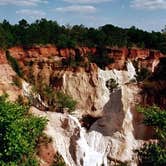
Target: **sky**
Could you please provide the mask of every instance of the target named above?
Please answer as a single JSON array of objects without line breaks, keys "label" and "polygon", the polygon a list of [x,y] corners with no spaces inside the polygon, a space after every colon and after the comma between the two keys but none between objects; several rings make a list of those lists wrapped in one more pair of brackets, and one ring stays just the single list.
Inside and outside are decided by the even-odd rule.
[{"label": "sky", "polygon": [[45,18],[51,20],[55,20],[61,25],[69,25],[67,24],[73,25],[78,24],[78,25],[82,24],[89,27],[98,27],[107,24],[111,24],[122,27],[126,28],[128,27],[135,26],[138,28],[149,31],[161,31],[166,24],[166,0],[0,0],[0,19],[1,23],[4,19],[8,20],[12,24],[18,23],[18,21],[24,18],[30,23],[35,21],[37,19]]}]

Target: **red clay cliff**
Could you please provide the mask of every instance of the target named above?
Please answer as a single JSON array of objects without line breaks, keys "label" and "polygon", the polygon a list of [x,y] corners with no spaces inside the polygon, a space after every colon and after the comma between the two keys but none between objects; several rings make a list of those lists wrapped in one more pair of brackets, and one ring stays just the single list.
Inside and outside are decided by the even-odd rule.
[{"label": "red clay cliff", "polygon": [[[38,58],[42,59],[43,58],[59,57],[63,57],[65,58],[70,56],[74,56],[78,53],[83,56],[89,54],[95,55],[98,51],[98,49],[96,48],[81,47],[75,48],[62,48],[60,49],[52,45],[48,45],[44,46],[34,46],[25,48],[21,47],[13,47],[9,49],[11,55],[20,61],[24,61],[25,59]],[[128,59],[133,60],[139,60],[140,62],[141,67],[144,67],[150,69],[148,70],[153,70],[154,60],[157,65],[159,58],[163,57],[163,55],[161,52],[154,50],[145,49],[131,48],[133,49],[125,48],[110,48],[110,47],[106,49],[109,56],[109,57],[114,59],[114,63],[109,65],[108,68],[111,69],[117,69],[119,70],[124,68],[125,64]],[[5,53],[1,48],[0,50],[0,63],[7,63],[5,55]]]}]

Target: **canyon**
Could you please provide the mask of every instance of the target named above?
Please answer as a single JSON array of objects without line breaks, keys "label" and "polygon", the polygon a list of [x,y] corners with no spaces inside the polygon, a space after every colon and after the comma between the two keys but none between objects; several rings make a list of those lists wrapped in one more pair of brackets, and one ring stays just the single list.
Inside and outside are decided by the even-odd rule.
[{"label": "canyon", "polygon": [[[78,53],[83,56],[87,54],[91,54],[94,55],[98,53],[100,49],[93,47],[91,48],[87,47],[67,48],[58,48],[52,45],[45,45],[47,46],[42,46],[22,47],[18,47],[20,46],[10,48],[9,51],[13,57],[14,57],[18,60],[23,60],[37,58],[43,59],[41,58],[65,57],[74,56]],[[141,66],[153,71],[155,66],[158,62],[159,58],[163,57],[163,55],[160,51],[148,49],[130,48],[125,48],[107,47],[106,49],[107,53],[110,58],[114,58],[114,63],[109,65],[108,68],[111,69],[116,69],[121,70],[125,67],[125,63],[127,59],[134,60],[140,60],[140,64]],[[0,50],[0,62],[2,63],[6,63],[5,53],[1,48]]]},{"label": "canyon", "polygon": [[[156,101],[157,95],[152,96],[148,92],[142,95],[142,83],[137,82],[137,76],[136,67],[140,68],[145,68],[153,75],[157,70],[162,60],[165,59],[163,54],[155,50],[132,48],[116,48],[106,47],[108,57],[114,59],[114,62],[108,65],[103,69],[99,68],[96,64],[90,63],[86,66],[63,67],[60,62],[70,57],[74,57],[78,54],[82,57],[86,57],[83,61],[87,61],[87,55],[97,56],[100,48],[89,48],[85,47],[71,48],[64,48],[60,49],[51,45],[46,46],[20,47],[13,47],[9,49],[10,55],[18,61],[24,75],[21,81],[21,88],[13,84],[13,78],[16,74],[8,63],[4,50],[0,50],[0,94],[8,93],[10,100],[15,101],[20,94],[28,98],[32,97],[32,85],[38,86],[45,84],[52,87],[54,91],[60,90],[69,95],[77,102],[75,111],[70,114],[67,112],[46,111],[47,103],[37,94],[38,101],[43,107],[34,104],[29,111],[37,116],[42,116],[47,118],[48,122],[44,132],[52,139],[52,148],[62,156],[66,164],[70,166],[110,166],[124,163],[127,165],[134,166],[138,165],[138,159],[134,150],[139,149],[145,142],[152,141],[154,132],[150,127],[145,126],[142,122],[143,118],[142,114],[136,111],[136,104],[151,104]],[[115,80],[116,86],[110,90],[106,83],[110,80]],[[43,157],[41,157],[41,166],[48,166],[51,164]],[[165,107],[165,97],[160,102],[158,106]],[[82,120],[85,117],[91,118],[90,122]],[[136,60],[137,66],[133,65]]]}]

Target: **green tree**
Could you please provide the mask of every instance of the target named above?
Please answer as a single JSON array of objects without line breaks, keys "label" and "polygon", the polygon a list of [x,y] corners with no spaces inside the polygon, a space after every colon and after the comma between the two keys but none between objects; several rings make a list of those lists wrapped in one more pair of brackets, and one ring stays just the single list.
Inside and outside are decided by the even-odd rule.
[{"label": "green tree", "polygon": [[107,54],[107,49],[102,47],[100,47],[99,46],[98,51],[96,55],[91,55],[90,53],[89,57],[88,57],[90,62],[92,63],[96,63],[99,67],[103,69],[108,65],[114,62],[114,59],[109,57],[108,52]]},{"label": "green tree", "polygon": [[57,92],[56,95],[56,97],[58,108],[62,109],[63,108],[68,108],[70,112],[71,111],[74,111],[76,107],[77,102],[75,100],[74,101],[72,97],[62,92]]},{"label": "green tree", "polygon": [[148,78],[149,75],[150,77],[150,72],[147,70],[149,69],[143,68],[136,70],[136,77],[137,81],[140,81],[138,82],[143,81]]},{"label": "green tree", "polygon": [[157,49],[166,54],[166,38],[165,29],[161,32],[153,32],[155,31],[150,32],[144,31],[133,26],[131,28],[125,29],[108,24],[98,28],[94,28],[92,27],[88,28],[83,25],[65,26],[64,25],[60,26],[56,21],[48,20],[43,18],[30,24],[24,19],[20,20],[18,24],[12,25],[5,19],[0,25],[0,41],[1,39],[0,47],[6,48],[12,46],[17,45],[30,46],[34,44],[54,44],[61,48],[70,47],[82,46],[95,47],[112,46],[125,47],[123,46],[130,47],[135,46],[143,48]]},{"label": "green tree", "polygon": [[140,158],[140,165],[143,166],[165,166],[166,164],[166,110],[162,110],[158,107],[154,106],[149,106],[151,107],[138,107],[138,111],[144,114],[144,124],[148,126],[152,126],[154,129],[156,133],[156,138],[158,139],[158,143],[150,144],[145,144],[144,147],[137,151]]},{"label": "green tree", "polygon": [[15,166],[19,165],[26,166],[32,165],[30,166],[38,166],[37,161],[35,157],[35,152],[36,142],[39,136],[41,135],[44,128],[46,124],[46,120],[42,118],[36,117],[28,113],[28,108],[18,104],[19,103],[13,103],[7,100],[5,96],[0,96],[0,145],[1,143],[0,150],[0,165],[9,166]]},{"label": "green tree", "polygon": [[4,20],[2,24],[2,26],[5,31],[5,38],[7,47],[10,47],[14,45],[14,39],[15,41],[14,37],[14,34],[12,32],[12,28],[13,26],[6,20]]},{"label": "green tree", "polygon": [[0,25],[0,39],[1,43],[0,41],[0,47],[3,48],[7,48],[8,44],[8,41],[6,39],[6,32],[4,28],[3,28],[1,24]]},{"label": "green tree", "polygon": [[111,78],[107,81],[106,82],[106,87],[109,89],[110,93],[119,86],[118,85],[118,84],[115,79]]},{"label": "green tree", "polygon": [[18,44],[20,44],[24,46],[28,45],[28,30],[29,26],[28,22],[24,19],[23,19],[19,21],[18,25],[15,25],[14,30],[15,28],[15,36],[18,41],[17,40]]}]

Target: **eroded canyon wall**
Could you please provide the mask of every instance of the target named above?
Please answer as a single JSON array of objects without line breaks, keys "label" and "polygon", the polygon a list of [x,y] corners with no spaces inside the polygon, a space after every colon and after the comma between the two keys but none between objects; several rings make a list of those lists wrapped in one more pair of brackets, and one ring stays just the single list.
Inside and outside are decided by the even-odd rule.
[{"label": "eroded canyon wall", "polygon": [[[39,59],[46,58],[53,58],[57,56],[60,57],[64,57],[75,56],[77,53],[83,56],[88,55],[86,54],[91,54],[95,56],[99,52],[99,48],[77,47],[79,48],[61,48],[61,49],[51,45],[45,45],[47,46],[42,46],[22,47],[15,47],[9,48],[9,51],[12,56],[21,61],[21,60],[35,58],[41,58]],[[107,46],[106,51],[109,56],[109,57],[114,59],[114,63],[108,66],[110,70],[111,69],[116,69],[121,70],[125,67],[125,63],[127,59],[134,60],[139,60],[141,66],[147,68],[152,71],[154,70],[154,65],[158,63],[159,58],[163,56],[164,55],[160,52],[155,50],[144,49],[134,48],[112,48],[108,47]],[[6,61],[5,54],[3,50],[0,50],[0,63],[6,63]]]},{"label": "eroded canyon wall", "polygon": [[[110,58],[114,58],[114,63],[107,66],[106,70],[102,70],[95,64],[89,64],[88,69],[83,67],[67,68],[61,67],[57,64],[62,58],[66,58],[70,56],[75,56],[78,52],[83,56],[89,53],[96,55],[98,50],[96,48],[58,49],[50,45],[42,47],[37,46],[30,48],[26,48],[16,47],[9,49],[11,55],[18,60],[28,81],[36,85],[42,84],[46,84],[53,87],[53,90],[61,90],[73,97],[78,102],[76,111],[72,115],[53,112],[43,112],[31,106],[31,112],[37,115],[44,116],[49,120],[45,132],[49,136],[53,137],[53,144],[54,150],[59,152],[63,157],[66,163],[67,164],[73,166],[91,166],[101,165],[110,166],[118,163],[125,162],[132,166],[137,165],[137,158],[134,152],[134,150],[138,148],[146,141],[153,138],[153,130],[144,126],[142,123],[142,115],[136,111],[135,105],[141,103],[143,100],[141,92],[142,87],[137,84],[135,80],[135,69],[131,61],[139,60],[139,66],[147,68],[151,71],[154,71],[160,60],[163,55],[160,52],[151,50],[125,49],[107,48],[107,52]],[[16,74],[8,64],[4,51],[0,51],[0,63],[1,77],[0,82],[2,85],[0,89],[4,89],[4,85],[8,86],[6,90],[10,87],[15,88],[12,85],[12,77],[16,75]],[[82,127],[81,118],[86,115],[97,119],[86,129]],[[112,79],[116,81],[117,85],[111,92],[106,85],[108,80]],[[19,95],[14,89],[10,89],[14,94]],[[17,88],[21,92],[23,91],[17,87]]]}]

